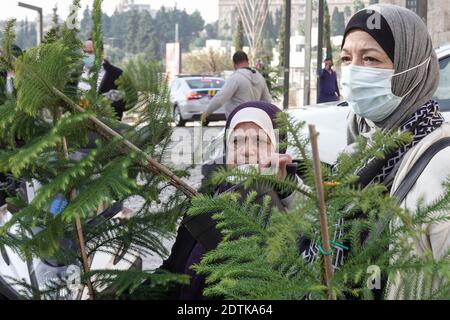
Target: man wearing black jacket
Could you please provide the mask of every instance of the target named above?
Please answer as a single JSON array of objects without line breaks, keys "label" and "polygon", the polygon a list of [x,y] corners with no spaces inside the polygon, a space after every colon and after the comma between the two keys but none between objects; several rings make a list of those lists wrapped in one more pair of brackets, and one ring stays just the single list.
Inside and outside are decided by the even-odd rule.
[{"label": "man wearing black jacket", "polygon": [[[116,84],[116,80],[122,75],[123,71],[119,68],[113,65],[105,59],[103,59],[102,65],[99,71],[99,77],[97,81],[97,92],[106,96],[112,101],[112,105],[116,112],[118,120],[122,120],[123,115],[125,108],[125,103],[118,93],[118,87]],[[83,49],[85,54],[84,61],[83,77],[86,81],[81,81],[79,87],[82,90],[89,90],[90,88],[88,82],[90,71],[94,64],[95,60],[94,44],[91,38],[86,41]]]}]

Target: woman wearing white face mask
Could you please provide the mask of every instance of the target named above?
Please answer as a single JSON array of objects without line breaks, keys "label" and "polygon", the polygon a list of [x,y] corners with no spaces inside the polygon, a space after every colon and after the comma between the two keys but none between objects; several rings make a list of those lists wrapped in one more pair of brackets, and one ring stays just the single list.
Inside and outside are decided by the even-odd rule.
[{"label": "woman wearing white face mask", "polygon": [[[439,82],[439,67],[430,36],[425,25],[417,15],[407,9],[391,5],[374,5],[355,14],[350,20],[345,32],[341,53],[342,67],[341,85],[344,98],[348,101],[352,111],[349,117],[348,132],[348,141],[350,145],[355,142],[356,137],[363,136],[370,139],[376,129],[398,130],[411,132],[414,138],[412,143],[386,155],[386,159],[372,162],[360,172],[362,187],[371,183],[384,183],[392,195],[397,196],[402,206],[414,215],[419,199],[423,199],[423,205],[429,205],[442,196],[444,189],[442,185],[450,175],[450,144],[442,144],[450,135],[450,125],[445,122],[439,111],[439,104],[432,99]],[[450,248],[450,221],[424,225],[424,233],[415,239],[410,239],[413,255],[423,255],[430,253],[436,259],[448,258],[447,253]],[[420,162],[425,163],[407,189],[404,183],[410,178]],[[397,276],[389,279],[397,287],[402,284]],[[429,157],[433,148],[438,150]],[[399,197],[403,190],[407,190]]]}]

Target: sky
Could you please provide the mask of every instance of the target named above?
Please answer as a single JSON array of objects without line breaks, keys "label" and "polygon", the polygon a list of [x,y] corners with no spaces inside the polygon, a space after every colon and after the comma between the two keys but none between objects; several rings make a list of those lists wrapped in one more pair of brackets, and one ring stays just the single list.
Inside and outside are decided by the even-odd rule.
[{"label": "sky", "polygon": [[[135,0],[135,3],[140,4],[150,4],[152,9],[157,10],[163,5],[167,7],[177,5],[177,8],[181,9],[185,8],[190,14],[197,9],[201,14],[203,18],[207,23],[216,21],[218,18],[218,0],[139,0]],[[0,10],[0,20],[6,20],[13,17],[17,18],[19,20],[24,19],[27,15],[29,20],[34,20],[37,14],[30,10],[16,6],[19,1],[9,0],[2,0],[2,10]],[[67,17],[72,0],[21,0],[21,2],[27,3],[35,6],[42,7],[44,11],[44,15],[51,14],[56,3],[58,7],[58,12],[61,17]],[[103,0],[103,9],[107,14],[111,15],[121,0]],[[87,5],[92,6],[93,0],[82,0],[82,12]]]}]

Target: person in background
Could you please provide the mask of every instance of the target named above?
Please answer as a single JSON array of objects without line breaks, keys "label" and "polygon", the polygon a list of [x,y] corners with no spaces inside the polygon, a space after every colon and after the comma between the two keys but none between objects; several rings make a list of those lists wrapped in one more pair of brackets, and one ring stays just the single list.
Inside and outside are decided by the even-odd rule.
[{"label": "person in background", "polygon": [[236,70],[226,82],[223,87],[211,101],[205,113],[203,113],[201,118],[203,123],[206,122],[208,116],[223,106],[225,107],[225,114],[227,119],[237,106],[250,101],[261,101],[271,103],[272,99],[264,77],[255,70],[249,67],[249,60],[247,54],[242,51],[237,51],[233,57],[234,69]]},{"label": "person in background", "polygon": [[[125,103],[120,96],[116,82],[117,79],[122,75],[123,71],[119,68],[113,65],[102,57],[103,59],[97,82],[97,92],[107,97],[112,101],[112,105],[116,112],[118,120],[122,120],[125,109]],[[95,63],[95,53],[93,40],[90,38],[85,42],[83,50],[85,55],[83,60],[84,64],[82,79],[85,81],[80,81],[78,87],[80,90],[87,91],[91,89],[89,81],[91,70]],[[102,52],[104,57],[104,48],[102,47]]]},{"label": "person in background", "polygon": [[320,91],[318,96],[317,103],[324,103],[338,101],[340,100],[340,94],[338,85],[337,80],[337,76],[336,72],[333,67],[333,61],[328,58],[324,60],[325,66],[319,73],[319,85]]}]

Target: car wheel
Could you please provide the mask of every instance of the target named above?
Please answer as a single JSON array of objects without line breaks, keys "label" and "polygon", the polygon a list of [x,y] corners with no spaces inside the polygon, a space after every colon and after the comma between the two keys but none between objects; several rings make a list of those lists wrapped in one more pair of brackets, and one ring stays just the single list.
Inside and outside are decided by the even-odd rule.
[{"label": "car wheel", "polygon": [[173,116],[175,124],[178,127],[183,127],[185,125],[186,121],[184,121],[182,117],[181,112],[178,106],[176,106],[174,110],[174,114]]}]

